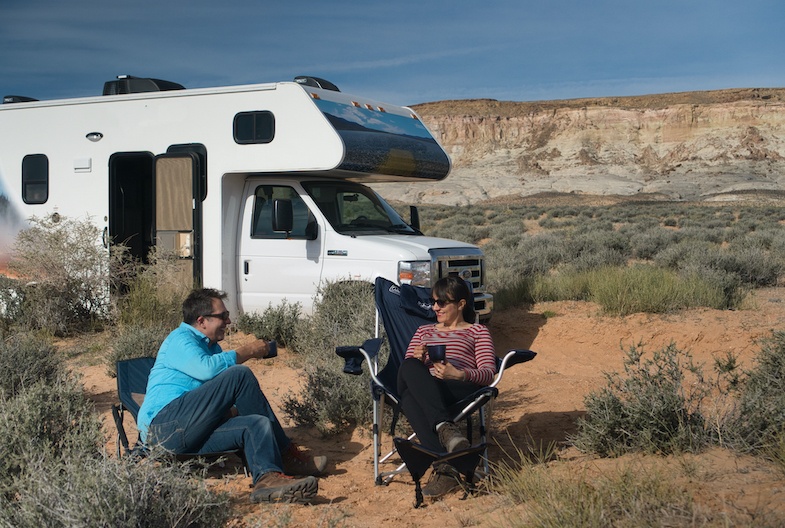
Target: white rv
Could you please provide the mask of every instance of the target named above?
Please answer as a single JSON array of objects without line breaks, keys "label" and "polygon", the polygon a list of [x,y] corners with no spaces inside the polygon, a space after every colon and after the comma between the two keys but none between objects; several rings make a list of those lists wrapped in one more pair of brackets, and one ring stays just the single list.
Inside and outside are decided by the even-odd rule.
[{"label": "white rv", "polygon": [[412,110],[345,94],[324,80],[302,76],[290,82],[190,90],[165,81],[124,76],[104,84],[104,96],[46,101],[8,95],[0,107],[0,218],[7,231],[19,230],[31,216],[91,217],[103,232],[103,245],[122,241],[135,256],[144,260],[153,244],[177,252],[190,281],[228,291],[230,311],[261,311],[286,299],[301,304],[309,314],[318,285],[324,281],[358,280],[372,282],[379,275],[395,282],[429,286],[442,275],[457,274],[473,283],[476,308],[483,319],[491,316],[492,298],[485,289],[484,255],[478,247],[455,241],[421,236],[414,207],[409,225],[379,195],[362,183],[400,181],[435,181],[447,177],[451,161]]}]

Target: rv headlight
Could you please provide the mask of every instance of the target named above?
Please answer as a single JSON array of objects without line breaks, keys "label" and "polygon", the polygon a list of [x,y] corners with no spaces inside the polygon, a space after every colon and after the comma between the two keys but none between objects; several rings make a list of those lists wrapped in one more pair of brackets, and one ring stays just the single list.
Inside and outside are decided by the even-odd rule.
[{"label": "rv headlight", "polygon": [[400,284],[409,284],[414,286],[431,287],[431,261],[400,261],[398,265],[398,278]]}]

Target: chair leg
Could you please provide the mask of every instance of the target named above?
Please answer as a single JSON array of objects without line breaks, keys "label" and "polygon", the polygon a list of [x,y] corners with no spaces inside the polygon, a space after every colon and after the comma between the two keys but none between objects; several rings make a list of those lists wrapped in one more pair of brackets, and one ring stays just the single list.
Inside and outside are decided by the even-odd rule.
[{"label": "chair leg", "polygon": [[377,485],[381,484],[379,465],[380,463],[380,444],[381,440],[380,436],[381,432],[380,430],[381,426],[380,420],[381,410],[380,411],[381,400],[374,398],[373,405],[373,451],[374,473],[374,480]]}]

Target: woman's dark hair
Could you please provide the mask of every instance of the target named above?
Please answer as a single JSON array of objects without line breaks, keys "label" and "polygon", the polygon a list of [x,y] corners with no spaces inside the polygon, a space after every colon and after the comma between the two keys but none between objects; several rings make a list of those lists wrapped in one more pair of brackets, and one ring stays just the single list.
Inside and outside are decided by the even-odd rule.
[{"label": "woman's dark hair", "polygon": [[476,319],[476,314],[474,308],[474,301],[472,293],[469,286],[466,281],[454,275],[449,275],[438,280],[434,285],[432,292],[432,296],[437,299],[457,301],[462,299],[466,301],[462,312],[463,320],[469,323],[474,323]]},{"label": "woman's dark hair", "polygon": [[182,305],[183,319],[185,323],[193,325],[199,317],[212,313],[212,299],[226,300],[227,294],[223,291],[210,288],[203,288],[193,290],[184,301]]}]

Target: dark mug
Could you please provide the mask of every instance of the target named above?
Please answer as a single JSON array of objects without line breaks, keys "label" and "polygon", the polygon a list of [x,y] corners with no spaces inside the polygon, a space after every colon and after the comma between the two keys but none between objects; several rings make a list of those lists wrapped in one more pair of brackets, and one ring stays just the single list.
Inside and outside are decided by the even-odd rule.
[{"label": "dark mug", "polygon": [[446,345],[440,344],[433,345],[427,345],[427,349],[429,357],[432,363],[439,363],[445,361],[446,351]]},{"label": "dark mug", "polygon": [[275,340],[272,340],[268,342],[268,352],[266,356],[265,355],[265,359],[269,358],[273,358],[277,356],[277,344]]}]

